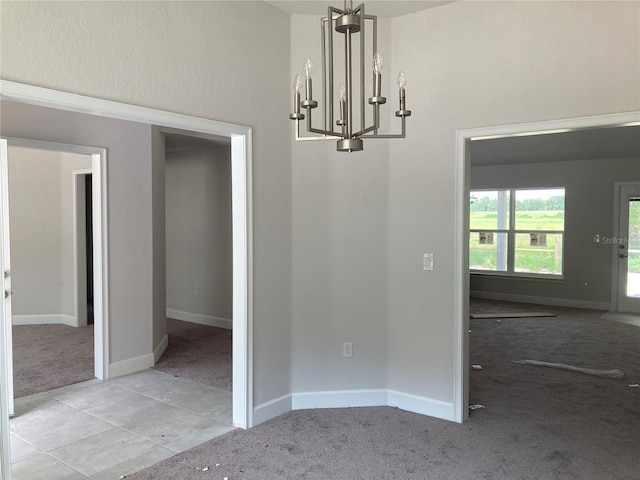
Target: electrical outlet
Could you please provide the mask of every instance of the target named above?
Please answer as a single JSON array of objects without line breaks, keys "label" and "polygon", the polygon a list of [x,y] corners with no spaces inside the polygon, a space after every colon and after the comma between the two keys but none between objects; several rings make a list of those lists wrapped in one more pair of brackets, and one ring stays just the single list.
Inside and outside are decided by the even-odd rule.
[{"label": "electrical outlet", "polygon": [[425,253],[423,256],[423,269],[431,271],[434,270],[433,259],[433,254],[431,253]]},{"label": "electrical outlet", "polygon": [[343,346],[343,354],[344,358],[351,358],[353,354],[352,343],[348,342],[345,342]]},{"label": "electrical outlet", "polygon": [[194,289],[194,294],[195,296],[199,296],[200,292],[200,290],[199,286],[196,286]]}]

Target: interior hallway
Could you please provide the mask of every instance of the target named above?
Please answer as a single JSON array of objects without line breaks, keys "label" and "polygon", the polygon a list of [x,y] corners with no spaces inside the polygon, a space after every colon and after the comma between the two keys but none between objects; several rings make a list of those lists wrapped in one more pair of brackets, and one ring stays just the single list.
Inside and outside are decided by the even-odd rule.
[{"label": "interior hallway", "polygon": [[230,392],[153,370],[144,371],[104,381],[93,380],[17,399],[15,405],[16,416],[10,420],[11,436],[12,470],[13,480],[31,480],[118,479],[232,430],[232,396]]}]

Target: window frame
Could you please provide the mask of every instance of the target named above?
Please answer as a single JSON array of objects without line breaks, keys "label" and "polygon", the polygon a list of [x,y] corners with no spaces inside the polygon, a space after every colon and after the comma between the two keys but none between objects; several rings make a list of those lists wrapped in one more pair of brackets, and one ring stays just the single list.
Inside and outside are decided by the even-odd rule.
[{"label": "window frame", "polygon": [[[469,237],[467,241],[470,245],[471,235],[485,232],[502,233],[506,234],[507,241],[506,264],[506,270],[494,270],[474,269],[469,262],[469,268],[470,274],[513,278],[517,277],[530,279],[563,281],[565,269],[565,238],[566,216],[563,221],[563,230],[546,230],[516,229],[516,192],[530,190],[563,190],[565,203],[563,211],[566,215],[566,187],[562,186],[556,187],[529,187],[521,188],[517,187],[503,188],[487,188],[469,189],[469,199],[476,192],[508,192],[509,197],[508,216],[508,228],[501,229],[497,228],[491,229],[477,229],[471,228],[471,210],[469,210]],[[561,235],[561,250],[562,258],[560,264],[561,271],[559,274],[549,273],[519,272],[515,270],[516,235],[532,233],[542,233],[550,235]]]}]

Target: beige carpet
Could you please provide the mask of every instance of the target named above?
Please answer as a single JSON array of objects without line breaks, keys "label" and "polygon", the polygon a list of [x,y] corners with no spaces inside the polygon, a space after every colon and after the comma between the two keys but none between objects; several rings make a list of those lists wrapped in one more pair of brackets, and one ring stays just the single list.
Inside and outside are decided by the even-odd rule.
[{"label": "beige carpet", "polygon": [[[470,402],[485,407],[471,411],[469,420],[461,425],[386,407],[304,410],[288,413],[248,431],[237,430],[168,459],[131,476],[129,480],[195,479],[264,480],[399,480],[636,480],[640,466],[640,388],[629,387],[640,382],[640,327],[600,319],[603,312],[565,308],[543,307],[559,316],[547,318],[476,321],[471,324],[470,364],[482,365],[482,370],[470,370]],[[520,359],[533,359],[599,369],[621,368],[626,375],[621,379],[600,378],[576,372],[511,363]],[[472,311],[539,311],[541,306],[481,302],[472,302]]]},{"label": "beige carpet", "polygon": [[167,323],[168,346],[154,368],[163,372],[225,390],[232,391],[232,331],[225,329],[202,325],[168,318]]},{"label": "beige carpet", "polygon": [[94,378],[94,360],[93,325],[82,327],[75,327],[59,324],[47,325],[14,325],[12,329],[13,340],[14,382],[14,397],[18,398],[32,394],[46,391]]}]

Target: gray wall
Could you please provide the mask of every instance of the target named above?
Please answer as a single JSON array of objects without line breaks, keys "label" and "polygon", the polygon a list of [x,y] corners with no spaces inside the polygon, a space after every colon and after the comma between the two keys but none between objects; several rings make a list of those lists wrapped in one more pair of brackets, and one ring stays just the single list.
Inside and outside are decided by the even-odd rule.
[{"label": "gray wall", "polygon": [[154,362],[158,361],[164,350],[164,339],[166,335],[166,243],[165,232],[166,228],[165,199],[165,150],[164,137],[159,128],[154,126],[151,130],[151,148],[152,220],[153,276],[152,296],[153,310],[153,336]]},{"label": "gray wall", "polygon": [[[291,83],[307,56],[317,56],[318,18],[286,14],[262,2],[46,2],[2,2],[2,75],[4,79],[253,126],[254,288],[254,400],[257,405],[293,392],[386,388],[448,404],[454,400],[454,225],[455,133],[460,129],[640,110],[639,3],[633,2],[457,2],[381,22],[380,40],[385,62],[384,94],[395,99],[392,86],[400,68],[407,73],[407,107],[413,110],[406,140],[368,141],[362,154],[337,154],[333,142],[291,143]],[[114,302],[121,318],[112,338],[121,358],[152,347],[130,348],[132,339],[150,339],[152,268],[150,166],[130,153],[129,163],[117,163],[110,175],[112,182]],[[421,267],[423,252],[435,253],[435,271],[426,273]],[[354,357],[349,362],[340,358],[343,341],[353,341]]]},{"label": "gray wall", "polygon": [[[289,15],[262,2],[2,2],[0,41],[3,47],[0,65],[3,79],[253,127],[253,222],[254,400],[256,406],[290,392],[291,266],[291,166],[289,109],[290,105],[289,50]],[[33,125],[24,124],[20,131],[25,135],[36,128],[41,134],[73,137],[73,143],[109,146],[110,211],[112,295],[111,303],[114,320],[111,335],[114,360],[152,353],[152,329],[155,342],[163,336],[156,316],[156,328],[152,328],[154,309],[157,315],[161,306],[152,300],[153,285],[160,289],[164,279],[153,280],[156,263],[165,261],[153,242],[152,202],[161,198],[152,194],[152,177],[150,161],[149,127],[134,124],[107,142],[106,133],[93,132],[71,121],[48,126],[43,119],[35,118]],[[3,111],[3,129],[9,115]]]},{"label": "gray wall", "polygon": [[61,321],[60,315],[66,317],[66,321],[75,322],[75,296],[74,245],[73,226],[74,216],[72,170],[91,168],[91,160],[88,156],[12,146],[8,148],[12,271],[12,304],[14,316],[26,316],[45,315],[51,321]]},{"label": "gray wall", "polygon": [[486,275],[471,275],[471,293],[484,295],[501,294],[558,299],[562,304],[607,309],[610,304],[612,272],[612,246],[593,242],[594,235],[613,237],[614,182],[640,181],[640,158],[611,159],[496,166],[471,167],[471,188],[565,187],[564,281],[527,280],[523,278],[493,277]]},{"label": "gray wall", "polygon": [[[640,32],[637,27],[640,4],[624,2],[506,2],[457,2],[392,20],[392,53],[388,71],[395,72],[403,68],[407,76],[407,107],[413,110],[406,141],[390,141],[388,221],[388,388],[450,402],[454,393],[454,264],[463,260],[455,258],[453,206],[455,202],[456,130],[640,110]],[[423,252],[434,252],[434,272],[422,271],[421,262]]]},{"label": "gray wall", "polygon": [[129,360],[152,352],[152,287],[153,283],[151,197],[151,126],[55,110],[3,101],[1,133],[5,136],[24,138],[62,143],[106,147],[108,151],[107,170],[109,189],[108,215],[110,296],[108,305],[110,318],[110,363]]},{"label": "gray wall", "polygon": [[[217,148],[167,152],[166,159],[166,221],[167,309],[219,319],[232,319],[232,283],[233,279],[232,256],[230,148]],[[199,295],[195,295],[195,287],[199,287]]]},{"label": "gray wall", "polygon": [[[293,263],[292,392],[297,393],[342,390],[359,390],[384,388],[386,381],[387,343],[386,339],[388,271],[387,258],[388,187],[389,145],[385,140],[365,141],[364,151],[351,153],[337,152],[335,141],[292,143],[293,165]],[[320,36],[318,32],[319,16],[293,15],[291,23],[291,78],[302,71],[304,61],[309,55],[320,72]],[[379,41],[383,45],[388,42],[388,20],[379,19]],[[353,357],[345,360],[342,349],[344,341],[353,343]],[[391,100],[389,77],[385,75],[383,91]],[[386,63],[390,60],[389,48],[381,51]],[[398,109],[394,104],[387,109]]]}]

